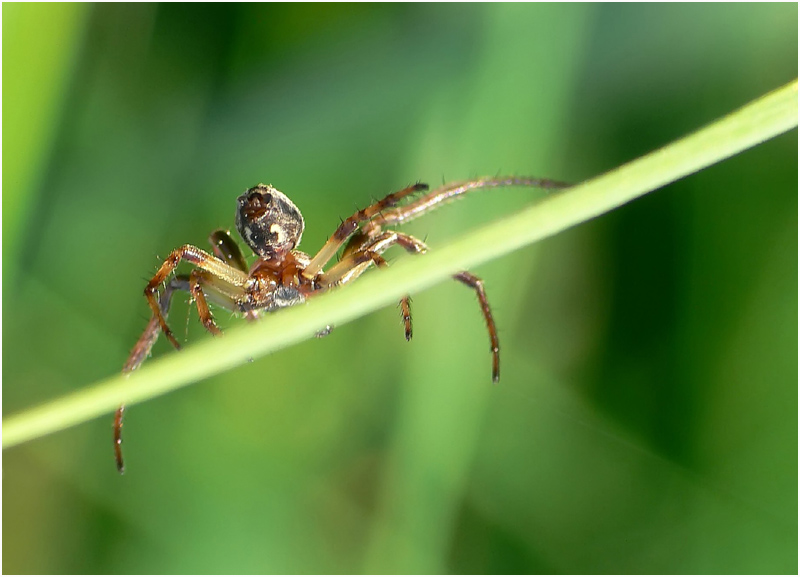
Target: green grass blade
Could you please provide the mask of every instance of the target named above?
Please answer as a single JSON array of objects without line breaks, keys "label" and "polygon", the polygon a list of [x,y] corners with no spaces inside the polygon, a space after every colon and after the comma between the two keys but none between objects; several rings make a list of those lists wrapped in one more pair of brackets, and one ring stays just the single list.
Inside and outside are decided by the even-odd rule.
[{"label": "green grass blade", "polygon": [[33,193],[42,183],[46,163],[55,139],[60,116],[69,92],[70,73],[75,64],[92,7],[88,5],[73,3],[46,4],[30,3],[6,4],[2,9],[5,20],[3,28],[4,75],[8,80],[3,91],[3,135],[6,141],[13,144],[5,148],[3,155],[5,191],[3,197],[3,234],[4,251],[3,274],[7,286],[15,286],[25,227],[30,226],[36,197]]},{"label": "green grass blade", "polygon": [[229,331],[224,337],[205,341],[148,363],[130,376],[117,375],[71,394],[5,419],[3,423],[3,448],[8,448],[111,412],[121,403],[133,404],[149,399],[242,364],[248,361],[312,337],[317,330],[327,324],[340,325],[397,301],[402,295],[417,293],[461,270],[472,267],[596,217],[649,192],[747,149],[797,126],[797,84],[796,80],[689,136],[592,180],[550,197],[514,215],[483,227],[426,255],[406,259],[389,269],[375,273],[355,284],[314,299],[306,305],[278,312],[260,322]]}]

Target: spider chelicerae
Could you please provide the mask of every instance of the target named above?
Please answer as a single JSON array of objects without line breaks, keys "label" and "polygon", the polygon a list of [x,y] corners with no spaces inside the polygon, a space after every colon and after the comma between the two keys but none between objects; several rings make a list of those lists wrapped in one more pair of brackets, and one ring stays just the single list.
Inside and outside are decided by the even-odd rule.
[{"label": "spider chelicerae", "polygon": [[[403,224],[462,194],[475,189],[516,186],[556,189],[568,187],[566,183],[548,179],[521,177],[487,177],[444,185],[430,192],[426,184],[418,183],[391,194],[344,220],[313,258],[297,249],[304,229],[304,220],[299,210],[287,196],[270,185],[258,184],[238,196],[235,222],[237,231],[258,258],[249,267],[237,244],[226,230],[216,230],[209,237],[214,255],[188,244],[173,250],[146,286],[144,293],[153,315],[124,365],[123,372],[128,373],[139,367],[149,354],[161,332],[177,350],[181,348],[166,321],[173,293],[178,290],[188,292],[206,329],[216,335],[221,333],[209,309],[209,301],[254,321],[262,314],[302,303],[307,299],[355,280],[371,266],[385,267],[387,263],[381,255],[392,246],[398,245],[410,253],[419,254],[427,251],[427,246],[417,238],[385,227]],[[492,359],[492,381],[498,382],[500,373],[498,336],[482,280],[467,270],[452,276],[475,291],[488,329]],[[124,405],[117,410],[114,421],[114,444],[117,469],[121,473],[125,470],[120,446]],[[412,339],[412,326],[409,296],[400,300],[406,340]],[[172,274],[183,259],[196,267],[188,274]],[[338,252],[344,246],[339,261],[326,270],[325,266]],[[326,335],[330,328],[326,327],[317,334]],[[158,290],[163,284],[165,290],[158,296]]]}]

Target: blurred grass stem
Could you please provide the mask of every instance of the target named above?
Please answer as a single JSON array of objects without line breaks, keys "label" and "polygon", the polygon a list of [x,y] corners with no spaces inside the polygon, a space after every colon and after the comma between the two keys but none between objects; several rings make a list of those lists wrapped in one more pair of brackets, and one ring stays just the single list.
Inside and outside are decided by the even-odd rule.
[{"label": "blurred grass stem", "polygon": [[471,268],[596,217],[647,193],[772,138],[797,126],[797,84],[795,80],[702,129],[665,147],[573,188],[548,197],[516,214],[483,227],[425,255],[405,259],[389,269],[375,272],[358,283],[316,298],[304,306],[280,311],[259,322],[230,331],[222,338],[210,339],[147,363],[142,369],[128,376],[118,375],[55,400],[4,419],[2,441],[4,449],[72,426],[113,411],[122,403],[129,405],[147,400],[307,339],[325,325],[340,325],[395,302],[404,295],[417,293],[461,270]]}]

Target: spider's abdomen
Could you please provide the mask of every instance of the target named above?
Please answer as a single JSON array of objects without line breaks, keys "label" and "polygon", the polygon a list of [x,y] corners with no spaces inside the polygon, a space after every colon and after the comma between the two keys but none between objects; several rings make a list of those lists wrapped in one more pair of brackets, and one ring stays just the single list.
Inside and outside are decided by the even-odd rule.
[{"label": "spider's abdomen", "polygon": [[237,199],[236,224],[237,230],[249,247],[258,255],[267,259],[279,258],[296,248],[300,241],[304,228],[303,218],[299,210],[286,195],[269,185],[260,184],[249,189]]}]

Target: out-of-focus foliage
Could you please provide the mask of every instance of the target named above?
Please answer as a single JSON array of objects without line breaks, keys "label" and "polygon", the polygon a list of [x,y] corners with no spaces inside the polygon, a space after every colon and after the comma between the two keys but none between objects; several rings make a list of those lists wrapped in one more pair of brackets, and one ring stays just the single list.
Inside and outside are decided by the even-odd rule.
[{"label": "out-of-focus foliage", "polygon": [[[351,572],[792,573],[797,571],[797,138],[795,131],[560,236],[480,268],[501,331],[503,382],[492,387],[486,335],[473,294],[451,282],[414,297],[414,341],[404,343],[398,311],[384,310],[317,339],[130,410],[125,429],[129,473],[115,474],[108,417],[16,448],[3,454],[3,571],[13,573],[248,573]],[[50,7],[5,4],[3,17],[3,410],[4,416],[119,371],[148,316],[141,289],[168,250],[187,242],[203,246],[211,229],[233,226],[233,200],[246,186],[267,181],[292,196],[307,218],[303,248],[312,253],[352,210],[417,179],[433,183],[501,172],[579,181],[655,149],[797,76],[797,5],[111,5]],[[531,202],[538,193],[516,190],[477,194],[412,223],[406,230],[436,244]],[[208,338],[183,298],[170,317],[176,332],[191,341]],[[217,311],[224,328],[243,322]],[[154,354],[177,354],[161,341]]]}]

